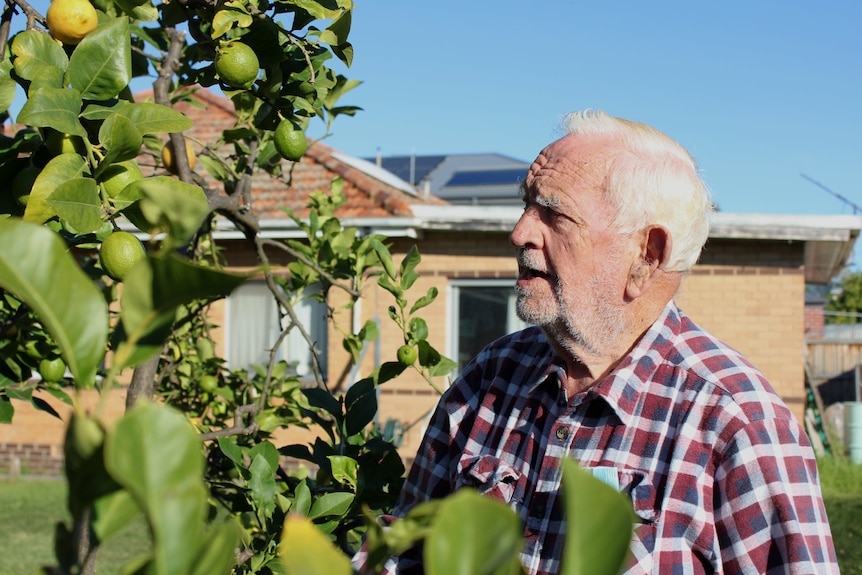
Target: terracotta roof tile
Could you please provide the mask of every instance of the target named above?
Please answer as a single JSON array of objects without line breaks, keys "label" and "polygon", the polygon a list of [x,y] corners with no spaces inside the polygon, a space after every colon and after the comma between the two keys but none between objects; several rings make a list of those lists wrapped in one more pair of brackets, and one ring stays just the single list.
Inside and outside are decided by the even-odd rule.
[{"label": "terracotta roof tile", "polygon": [[[301,216],[307,213],[306,203],[311,192],[329,190],[332,179],[338,175],[344,178],[343,192],[347,201],[337,212],[338,217],[412,217],[411,205],[420,204],[444,205],[448,202],[434,196],[424,195],[417,189],[402,183],[414,192],[410,193],[374,176],[375,167],[367,171],[357,168],[364,161],[354,158],[349,161],[343,161],[344,155],[331,147],[320,142],[311,142],[305,155],[298,163],[283,161],[283,177],[279,180],[262,171],[257,172],[252,183],[252,210],[259,219],[288,218],[283,208],[291,209]],[[182,101],[174,106],[193,121],[194,125],[186,134],[203,143],[215,143],[221,135],[222,130],[232,128],[236,119],[233,102],[206,89],[199,89],[192,94],[199,106]],[[212,188],[221,189],[221,184],[199,170]],[[152,100],[152,91],[136,95],[136,101]],[[220,153],[227,157],[233,153],[233,145],[221,147]]]}]

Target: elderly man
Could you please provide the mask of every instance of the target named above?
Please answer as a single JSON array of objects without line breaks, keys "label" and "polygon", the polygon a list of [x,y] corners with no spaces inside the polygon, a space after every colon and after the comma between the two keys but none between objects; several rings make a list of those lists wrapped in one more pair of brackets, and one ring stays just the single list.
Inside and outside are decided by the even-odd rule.
[{"label": "elderly man", "polygon": [[[707,238],[711,201],[692,158],[680,145],[652,127],[594,112],[567,115],[565,135],[542,151],[530,167],[523,184],[524,211],[511,234],[520,267],[516,286],[518,315],[533,326],[493,342],[469,364],[439,402],[395,510],[397,516],[423,500],[443,497],[465,485],[510,504],[524,523],[525,546],[520,558],[528,574],[553,574],[559,572],[565,525],[559,493],[562,458],[571,457],[630,496],[637,517],[626,574],[838,573],[832,540],[820,493],[816,463],[804,431],[764,377],[743,356],[694,324],[673,302],[685,272],[694,265]],[[408,558],[401,558],[391,568],[406,573]]]}]

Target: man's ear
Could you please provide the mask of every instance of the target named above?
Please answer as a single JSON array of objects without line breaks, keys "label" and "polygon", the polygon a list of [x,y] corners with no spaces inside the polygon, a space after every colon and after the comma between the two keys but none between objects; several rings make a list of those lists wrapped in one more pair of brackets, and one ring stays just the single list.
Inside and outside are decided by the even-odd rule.
[{"label": "man's ear", "polygon": [[657,278],[663,273],[663,269],[669,260],[672,249],[672,239],[668,230],[662,226],[653,226],[647,229],[641,240],[638,257],[631,266],[625,294],[631,301],[645,294]]}]

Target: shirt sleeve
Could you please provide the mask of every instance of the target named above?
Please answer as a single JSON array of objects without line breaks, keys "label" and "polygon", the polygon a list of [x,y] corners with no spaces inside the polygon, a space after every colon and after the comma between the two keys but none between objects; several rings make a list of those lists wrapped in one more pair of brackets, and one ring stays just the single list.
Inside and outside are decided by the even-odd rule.
[{"label": "shirt sleeve", "polygon": [[725,573],[809,574],[839,575],[837,560],[821,494],[815,458],[804,430],[793,420],[775,417],[750,422],[737,432],[725,450],[716,472],[714,493],[717,533]]}]

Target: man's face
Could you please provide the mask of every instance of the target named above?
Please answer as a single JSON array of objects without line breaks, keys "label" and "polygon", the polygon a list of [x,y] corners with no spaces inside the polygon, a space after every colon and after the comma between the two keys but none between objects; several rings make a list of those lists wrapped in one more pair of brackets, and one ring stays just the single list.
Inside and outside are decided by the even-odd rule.
[{"label": "man's face", "polygon": [[608,168],[610,139],[587,136],[566,136],[547,147],[530,167],[524,183],[525,209],[510,236],[511,243],[518,249],[519,275],[516,285],[518,315],[524,320],[540,326],[561,344],[599,354],[606,343],[613,342],[625,327],[622,311],[626,283],[635,252],[635,244],[629,236],[621,236],[610,227],[615,213],[603,197],[603,182]]}]

